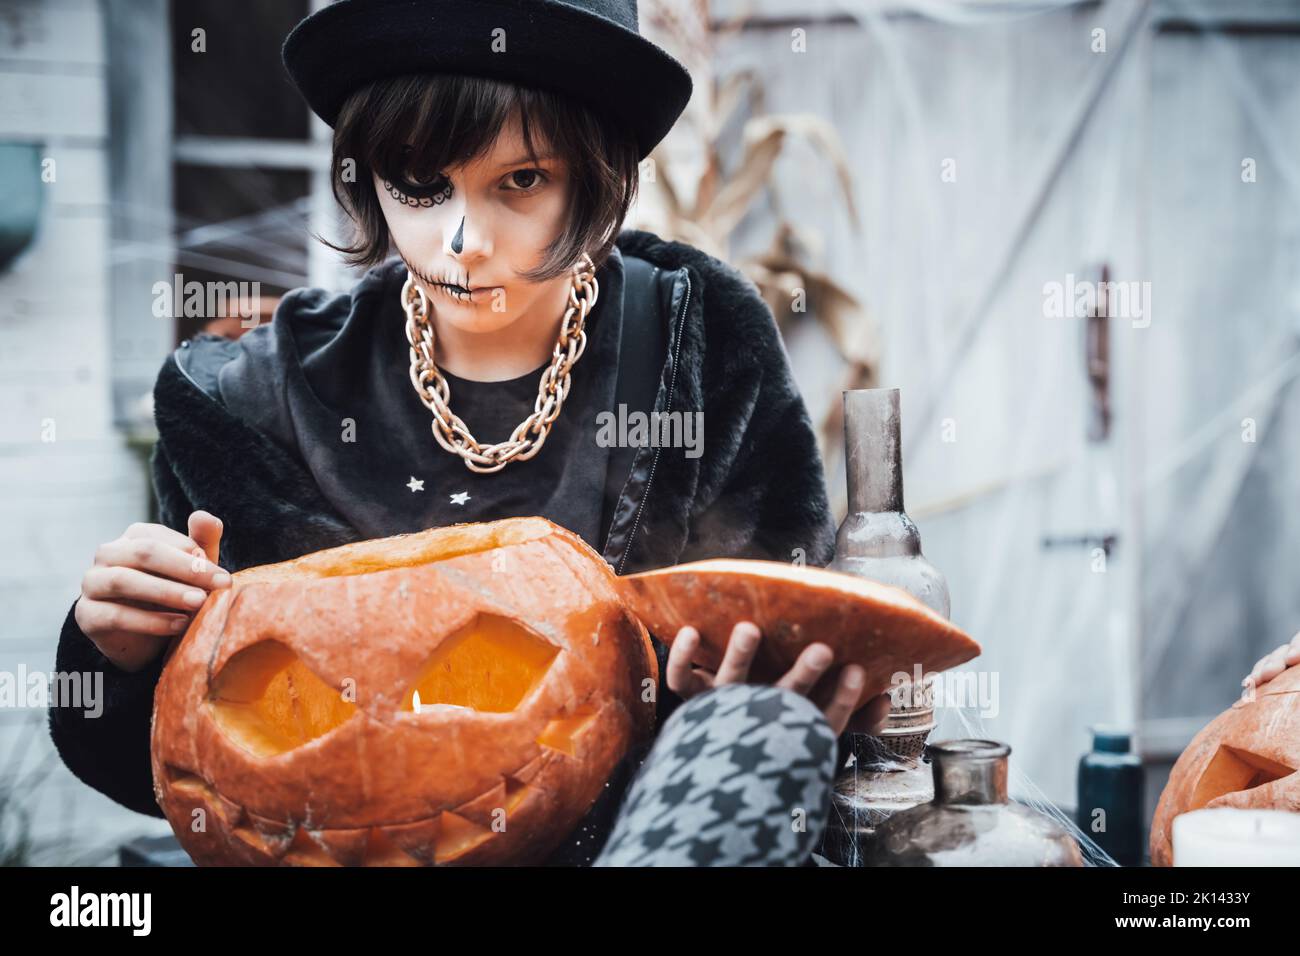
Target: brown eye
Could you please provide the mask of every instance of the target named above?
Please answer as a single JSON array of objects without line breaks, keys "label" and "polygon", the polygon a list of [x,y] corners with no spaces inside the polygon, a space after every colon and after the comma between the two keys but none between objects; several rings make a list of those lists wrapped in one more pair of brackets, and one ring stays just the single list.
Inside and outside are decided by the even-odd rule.
[{"label": "brown eye", "polygon": [[528,192],[536,191],[542,185],[546,177],[542,170],[530,168],[513,171],[508,178],[508,181],[518,188],[514,189],[507,189],[507,191]]}]

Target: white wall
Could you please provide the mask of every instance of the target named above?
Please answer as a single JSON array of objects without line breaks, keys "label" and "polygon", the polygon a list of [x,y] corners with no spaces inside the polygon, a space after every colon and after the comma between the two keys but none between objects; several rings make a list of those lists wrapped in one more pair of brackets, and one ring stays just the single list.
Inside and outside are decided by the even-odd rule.
[{"label": "white wall", "polygon": [[[46,191],[43,216],[35,242],[0,280],[0,609],[0,670],[52,670],[57,635],[97,545],[118,535],[130,522],[147,519],[147,477],[142,465],[112,425],[112,348],[110,344],[108,110],[104,21],[96,0],[3,0],[0,9],[0,140],[41,142],[43,155],[55,161],[56,182],[39,185]],[[166,824],[126,810],[76,780],[55,756],[42,711],[0,709],[0,768],[33,770],[51,760],[54,771],[31,797],[36,839],[73,836],[77,852],[114,843],[139,832],[167,832]],[[43,421],[53,419],[55,441],[42,441]]]},{"label": "white wall", "polygon": [[[762,1],[755,6],[769,21],[745,30],[725,48],[716,72],[752,67],[764,78],[768,112],[815,113],[830,119],[844,140],[864,230],[852,233],[828,164],[800,145],[778,162],[782,208],[825,239],[823,266],[864,301],[884,340],[883,385],[902,388],[908,509],[918,521],[927,554],[949,577],[954,617],[986,650],[972,667],[999,675],[1001,713],[981,726],[949,713],[936,735],[988,734],[1012,744],[1013,791],[1035,783],[1056,803],[1074,805],[1075,766],[1093,722],[1140,724],[1148,752],[1177,752],[1199,726],[1231,702],[1250,663],[1300,628],[1296,494],[1300,388],[1284,389],[1275,409],[1268,389],[1232,403],[1295,354],[1300,274],[1300,141],[1300,3],[1152,3],[1152,18],[1127,25],[1136,3],[1082,3],[1027,16],[1011,14],[1009,5]],[[1090,446],[1082,321],[1043,316],[1043,285],[1108,262],[1112,279],[1152,282],[1152,325],[1111,319],[1113,431],[1109,442]],[[805,326],[788,340],[814,418],[838,399],[835,366],[817,329]],[[1196,34],[1157,26],[1184,10],[1254,20],[1255,30]],[[1101,574],[1088,548],[1042,549],[1044,536],[1112,532],[1120,539]],[[759,213],[743,223],[736,253],[756,252],[770,241],[771,216]],[[1258,444],[1243,448],[1238,420],[1253,413],[1262,421]],[[1259,157],[1258,182],[1242,184],[1240,161]],[[792,50],[796,30],[806,31],[807,53]],[[942,420],[951,418],[957,441],[943,441]],[[1106,51],[1093,49],[1097,28],[1106,30]],[[1178,469],[1162,478],[1152,470],[1172,460]],[[1204,430],[1222,416],[1232,428]],[[951,158],[957,180],[940,176]]]}]

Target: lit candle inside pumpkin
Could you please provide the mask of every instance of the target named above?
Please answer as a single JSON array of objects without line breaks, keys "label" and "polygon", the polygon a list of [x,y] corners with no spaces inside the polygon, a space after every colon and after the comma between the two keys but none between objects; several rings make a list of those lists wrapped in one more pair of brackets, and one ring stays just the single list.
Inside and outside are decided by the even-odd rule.
[{"label": "lit candle inside pumpkin", "polygon": [[1201,809],[1179,815],[1173,822],[1173,866],[1300,866],[1300,813],[1278,810],[1219,807]]}]

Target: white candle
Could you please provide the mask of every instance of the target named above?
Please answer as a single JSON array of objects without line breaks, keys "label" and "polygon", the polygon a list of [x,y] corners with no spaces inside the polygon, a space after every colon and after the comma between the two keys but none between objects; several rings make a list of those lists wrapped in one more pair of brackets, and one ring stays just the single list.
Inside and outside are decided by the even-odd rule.
[{"label": "white candle", "polygon": [[1196,810],[1179,815],[1173,822],[1173,866],[1300,866],[1300,813],[1268,809],[1244,809],[1221,807]]}]

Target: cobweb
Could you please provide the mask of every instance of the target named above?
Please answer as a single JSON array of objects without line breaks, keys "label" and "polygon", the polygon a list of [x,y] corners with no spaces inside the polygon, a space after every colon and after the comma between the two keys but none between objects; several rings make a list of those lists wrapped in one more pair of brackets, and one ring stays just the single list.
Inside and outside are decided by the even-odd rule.
[{"label": "cobweb", "polygon": [[[1049,818],[1069,834],[1079,846],[1085,866],[1094,867],[1119,865],[1108,853],[1080,828],[1072,818],[1048,799],[1034,781],[1016,767],[1013,751],[1008,768],[1008,788],[1011,799],[1033,811]],[[931,741],[961,738],[969,739],[996,740],[995,736],[987,732],[978,709],[946,706],[935,708],[937,725],[930,735]],[[855,830],[857,812],[831,800],[831,814],[847,833]],[[873,773],[884,771],[902,772],[912,766],[904,762],[879,759],[872,766]],[[856,867],[863,866],[862,854],[850,840],[846,850],[846,866]],[[961,732],[938,734],[940,725],[956,723]],[[855,780],[858,770],[856,762],[850,757],[850,768]],[[845,811],[851,816],[845,820]]]},{"label": "cobweb", "polygon": [[[1110,855],[1076,824],[1075,820],[1052,803],[1030,777],[1017,768],[1013,748],[1008,769],[1008,789],[1013,800],[1053,820],[1070,834],[1079,846],[1086,866],[1116,866],[1120,865]],[[976,708],[945,707],[935,711],[941,722],[948,718],[960,725],[962,737],[977,739],[997,739],[985,731],[983,718]]]}]

